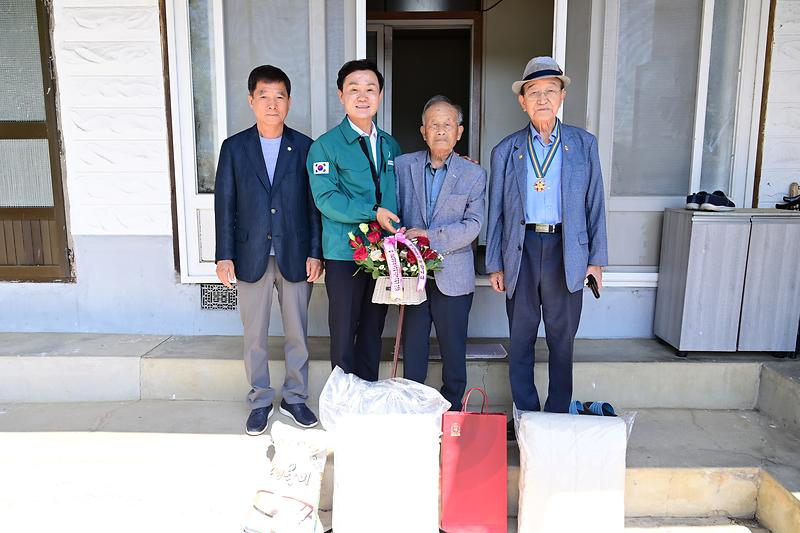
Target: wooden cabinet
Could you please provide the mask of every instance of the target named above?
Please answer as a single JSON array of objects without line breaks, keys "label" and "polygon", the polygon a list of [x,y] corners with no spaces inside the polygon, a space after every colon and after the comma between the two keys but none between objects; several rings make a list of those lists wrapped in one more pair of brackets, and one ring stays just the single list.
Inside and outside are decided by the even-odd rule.
[{"label": "wooden cabinet", "polygon": [[725,213],[668,209],[664,217],[654,331],[655,335],[682,352],[697,351],[756,351],[795,352],[800,318],[800,214],[770,209],[740,209]]}]

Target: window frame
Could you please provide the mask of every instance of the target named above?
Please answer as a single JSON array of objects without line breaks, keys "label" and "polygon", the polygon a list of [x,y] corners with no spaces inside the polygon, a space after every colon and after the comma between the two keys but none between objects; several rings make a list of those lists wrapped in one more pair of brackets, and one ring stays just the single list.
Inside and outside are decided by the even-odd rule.
[{"label": "window frame", "polygon": [[48,222],[49,250],[42,249],[42,258],[33,257],[33,261],[45,261],[48,251],[53,264],[44,265],[30,264],[0,265],[0,281],[30,282],[69,282],[74,281],[71,265],[72,252],[68,248],[65,205],[62,177],[62,141],[57,119],[56,98],[57,91],[50,31],[51,15],[49,1],[35,0],[45,116],[45,121],[0,121],[0,139],[5,140],[43,139],[48,141],[48,149],[53,197],[53,207],[0,207],[0,231],[5,231],[7,245],[10,226],[13,237],[18,238],[23,234],[23,221]]}]

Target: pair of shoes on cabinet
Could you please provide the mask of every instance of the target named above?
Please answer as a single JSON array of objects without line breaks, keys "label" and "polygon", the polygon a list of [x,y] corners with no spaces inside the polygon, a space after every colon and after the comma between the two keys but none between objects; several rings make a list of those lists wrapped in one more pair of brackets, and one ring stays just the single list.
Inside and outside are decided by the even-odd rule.
[{"label": "pair of shoes on cabinet", "polygon": [[715,211],[721,212],[728,211],[733,211],[736,205],[726,196],[724,192],[719,190],[709,193],[702,191],[688,195],[686,203],[686,209],[692,210]]},{"label": "pair of shoes on cabinet", "polygon": [[791,210],[800,211],[800,194],[793,196],[784,196],[783,199],[785,203],[781,204],[775,204],[777,209],[787,210]]},{"label": "pair of shoes on cabinet", "polygon": [[[289,404],[284,400],[282,400],[279,408],[281,413],[288,416],[299,426],[305,428],[310,428],[318,425],[318,420],[315,414],[309,409],[305,403]],[[262,435],[266,430],[268,425],[268,421],[274,412],[273,405],[253,409],[248,418],[246,424],[246,433],[249,435]]]}]

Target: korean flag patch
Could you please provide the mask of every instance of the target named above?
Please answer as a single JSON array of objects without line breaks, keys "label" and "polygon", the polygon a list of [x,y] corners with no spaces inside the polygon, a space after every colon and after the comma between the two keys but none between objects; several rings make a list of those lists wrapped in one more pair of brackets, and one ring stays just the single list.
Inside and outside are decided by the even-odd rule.
[{"label": "korean flag patch", "polygon": [[313,175],[325,174],[329,174],[329,162],[313,162]]}]

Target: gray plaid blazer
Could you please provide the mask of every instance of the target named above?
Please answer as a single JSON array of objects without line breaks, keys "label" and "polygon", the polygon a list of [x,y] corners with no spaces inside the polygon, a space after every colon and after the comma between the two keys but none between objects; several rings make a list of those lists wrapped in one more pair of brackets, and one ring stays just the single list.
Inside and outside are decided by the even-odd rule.
[{"label": "gray plaid blazer", "polygon": [[444,255],[443,270],[435,274],[435,281],[439,290],[445,295],[454,296],[472,293],[475,288],[475,273],[474,258],[471,244],[478,236],[483,222],[485,206],[486,172],[479,166],[454,153],[430,220],[427,215],[424,168],[427,151],[421,151],[399,156],[395,159],[395,167],[399,212],[402,225],[408,228],[426,228],[432,247]]}]

